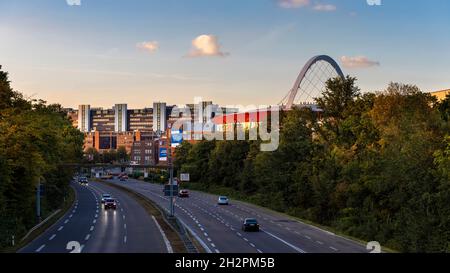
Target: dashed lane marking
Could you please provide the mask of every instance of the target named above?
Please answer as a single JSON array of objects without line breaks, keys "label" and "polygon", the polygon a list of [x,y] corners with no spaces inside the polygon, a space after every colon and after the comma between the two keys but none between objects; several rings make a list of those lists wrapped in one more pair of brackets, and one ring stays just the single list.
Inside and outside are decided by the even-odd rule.
[{"label": "dashed lane marking", "polygon": [[45,247],[45,243],[44,245],[40,246],[35,252],[39,252]]}]

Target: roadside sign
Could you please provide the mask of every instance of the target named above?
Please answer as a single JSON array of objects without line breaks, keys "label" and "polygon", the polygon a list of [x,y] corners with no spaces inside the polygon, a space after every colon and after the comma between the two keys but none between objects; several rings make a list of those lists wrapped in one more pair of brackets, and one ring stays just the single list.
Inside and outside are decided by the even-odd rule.
[{"label": "roadside sign", "polygon": [[[171,185],[164,185],[164,192],[165,196],[171,196]],[[177,196],[178,194],[179,189],[178,185],[172,185],[173,189],[172,194],[172,196]]]},{"label": "roadside sign", "polygon": [[180,176],[180,180],[185,182],[189,182],[190,181],[190,177],[189,173],[182,173]]}]

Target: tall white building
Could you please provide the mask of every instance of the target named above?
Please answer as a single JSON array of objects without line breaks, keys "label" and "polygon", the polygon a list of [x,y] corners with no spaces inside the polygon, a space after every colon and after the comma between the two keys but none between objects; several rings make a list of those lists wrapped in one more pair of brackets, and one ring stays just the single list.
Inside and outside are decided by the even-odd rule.
[{"label": "tall white building", "polygon": [[155,102],[153,105],[153,131],[157,133],[161,133],[166,131],[167,127],[167,120],[166,103],[160,102]]},{"label": "tall white building", "polygon": [[127,104],[116,104],[114,108],[115,114],[115,132],[126,132],[128,127],[128,117],[127,113],[128,109],[127,108]]},{"label": "tall white building", "polygon": [[90,132],[91,130],[91,112],[90,105],[79,105],[78,114],[78,129],[82,132]]}]

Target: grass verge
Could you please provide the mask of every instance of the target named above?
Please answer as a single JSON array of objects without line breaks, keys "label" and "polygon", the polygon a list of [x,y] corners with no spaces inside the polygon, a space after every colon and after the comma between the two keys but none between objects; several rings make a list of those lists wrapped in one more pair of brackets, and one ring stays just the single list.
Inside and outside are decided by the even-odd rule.
[{"label": "grass verge", "polygon": [[21,241],[23,238],[17,238],[15,246],[4,248],[0,250],[0,253],[15,253],[33,241],[64,216],[71,207],[72,207],[76,197],[75,191],[73,187],[69,187],[69,191],[66,200],[61,208],[61,210],[51,218],[44,224],[32,232],[25,240]]}]

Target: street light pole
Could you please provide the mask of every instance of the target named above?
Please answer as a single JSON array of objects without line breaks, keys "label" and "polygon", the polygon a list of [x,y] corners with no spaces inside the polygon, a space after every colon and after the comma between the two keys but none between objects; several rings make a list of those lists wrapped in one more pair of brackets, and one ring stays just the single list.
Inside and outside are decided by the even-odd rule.
[{"label": "street light pole", "polygon": [[170,217],[174,217],[175,210],[174,205],[174,196],[173,192],[174,188],[173,181],[173,171],[172,156],[170,146],[171,148],[170,141],[170,130],[166,130],[168,131],[167,136],[167,142],[166,140],[167,148],[167,153],[168,161],[170,176],[169,180],[170,186],[169,206],[170,212]]},{"label": "street light pole", "polygon": [[39,224],[41,221],[41,206],[40,202],[41,196],[41,179],[39,176],[38,181],[36,193],[36,210],[37,220]]}]

